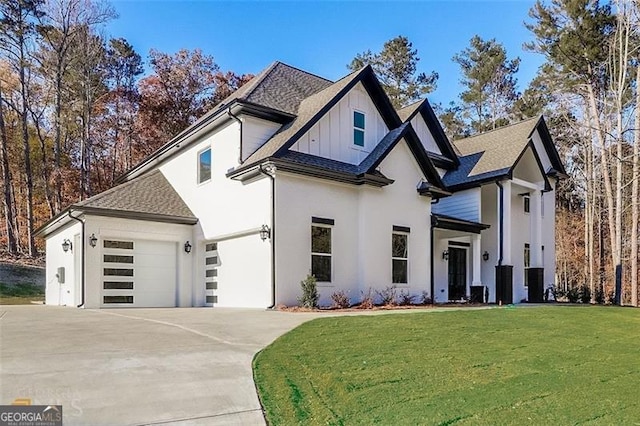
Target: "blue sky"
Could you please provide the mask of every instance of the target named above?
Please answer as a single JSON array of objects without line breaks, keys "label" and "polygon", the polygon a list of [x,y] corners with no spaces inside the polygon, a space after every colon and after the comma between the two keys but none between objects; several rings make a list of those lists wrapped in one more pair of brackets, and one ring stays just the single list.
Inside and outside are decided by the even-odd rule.
[{"label": "blue sky", "polygon": [[106,36],[126,38],[146,60],[151,47],[170,54],[182,48],[193,49],[198,48],[213,56],[223,70],[232,70],[237,73],[257,73],[275,59],[334,80],[348,73],[346,66],[355,54],[366,50],[379,51],[384,42],[398,35],[406,35],[420,54],[419,71],[437,71],[440,76],[437,90],[429,96],[430,101],[446,104],[456,99],[461,90],[459,68],[450,58],[467,46],[471,37],[477,34],[485,39],[494,38],[503,43],[510,58],[518,55],[522,60],[519,75],[520,88],[524,89],[542,62],[541,56],[523,51],[522,44],[532,38],[522,23],[528,20],[528,11],[535,0],[489,1],[348,1],[215,1],[211,0],[189,1],[165,0],[114,0],[112,4],[120,16],[105,27]]}]

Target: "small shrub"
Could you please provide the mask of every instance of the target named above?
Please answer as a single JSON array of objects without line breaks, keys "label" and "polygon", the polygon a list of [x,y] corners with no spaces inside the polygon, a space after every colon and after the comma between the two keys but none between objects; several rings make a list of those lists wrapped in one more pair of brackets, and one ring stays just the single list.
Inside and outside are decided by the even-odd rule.
[{"label": "small shrub", "polygon": [[377,292],[378,296],[379,296],[381,305],[386,306],[394,306],[396,303],[396,298],[397,294],[395,286],[388,286],[382,290]]},{"label": "small shrub", "polygon": [[484,303],[489,303],[489,291],[488,286],[483,287],[485,288],[484,294],[485,298],[484,299]]},{"label": "small shrub", "polygon": [[309,274],[305,279],[300,282],[302,290],[302,296],[298,300],[302,307],[309,308],[316,308],[318,305],[318,301],[319,297],[317,289],[317,281],[314,275]]},{"label": "small shrub", "polygon": [[405,306],[413,304],[414,301],[416,297],[416,295],[411,295],[408,291],[404,290],[402,290],[399,294],[397,299],[397,303],[401,306]]},{"label": "small shrub", "polygon": [[577,303],[580,299],[580,289],[577,287],[573,287],[567,290],[565,295],[567,299],[570,303]]},{"label": "small shrub", "polygon": [[374,298],[373,293],[371,288],[369,288],[367,292],[361,292],[362,297],[360,303],[357,308],[360,309],[372,309],[374,306]]},{"label": "small shrub", "polygon": [[332,305],[333,308],[341,309],[345,309],[350,307],[350,299],[345,291],[340,290],[340,291],[335,292],[331,295]]},{"label": "small shrub", "polygon": [[428,291],[423,291],[420,297],[420,301],[422,305],[428,305],[433,304],[433,301]]},{"label": "small shrub", "polygon": [[581,286],[579,291],[580,295],[580,299],[581,303],[585,304],[589,304],[591,300],[591,294],[590,289],[588,286],[584,285],[582,286]]}]

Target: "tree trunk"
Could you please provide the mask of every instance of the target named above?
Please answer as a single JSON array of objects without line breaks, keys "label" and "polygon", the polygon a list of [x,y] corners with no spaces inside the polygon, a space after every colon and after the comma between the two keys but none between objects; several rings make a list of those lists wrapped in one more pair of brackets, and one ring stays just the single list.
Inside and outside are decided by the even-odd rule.
[{"label": "tree trunk", "polygon": [[11,181],[11,172],[9,168],[8,153],[7,149],[8,145],[8,136],[6,130],[4,118],[4,108],[2,104],[2,89],[0,85],[0,141],[1,145],[0,150],[3,184],[3,190],[4,194],[3,201],[3,205],[5,213],[5,226],[7,237],[7,252],[14,253],[18,252],[17,235],[15,224],[15,217],[13,213],[14,202]]},{"label": "tree trunk", "polygon": [[20,113],[22,140],[23,138],[24,158],[24,166],[26,187],[27,209],[27,242],[28,254],[32,257],[37,256],[37,249],[35,243],[35,239],[33,234],[35,223],[33,208],[33,179],[31,166],[30,149],[30,145],[28,129],[28,110],[27,106],[28,100],[26,76],[26,61],[24,49],[24,40],[21,40],[20,53],[20,61],[19,76],[21,89],[22,105]]},{"label": "tree trunk", "polygon": [[[608,156],[605,140],[605,133],[602,127],[596,102],[596,99],[592,84],[588,84],[587,89],[590,112],[590,116],[600,150],[599,159],[600,157],[602,178],[604,184],[605,192],[604,196],[607,204],[607,216],[609,228],[609,236],[611,247],[611,254],[614,270],[617,276],[619,270],[621,273],[621,258],[620,253],[616,250],[618,238],[615,217],[615,209],[613,192],[611,179],[609,171]],[[618,291],[615,295],[616,300],[616,304],[619,304],[621,299]]]},{"label": "tree trunk", "polygon": [[633,154],[632,189],[631,201],[632,205],[631,220],[631,256],[631,304],[636,307],[638,306],[638,243],[640,199],[640,193],[639,189],[640,183],[640,65],[638,65],[636,71],[636,99],[635,124]]}]

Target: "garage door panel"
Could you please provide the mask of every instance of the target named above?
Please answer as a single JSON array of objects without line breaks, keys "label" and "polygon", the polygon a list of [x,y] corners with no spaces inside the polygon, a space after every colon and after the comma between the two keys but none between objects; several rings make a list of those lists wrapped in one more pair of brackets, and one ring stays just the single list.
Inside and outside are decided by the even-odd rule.
[{"label": "garage door panel", "polygon": [[176,307],[176,297],[177,277],[176,273],[177,253],[177,243],[173,242],[131,240],[116,238],[105,238],[102,256],[102,306],[107,307]]}]

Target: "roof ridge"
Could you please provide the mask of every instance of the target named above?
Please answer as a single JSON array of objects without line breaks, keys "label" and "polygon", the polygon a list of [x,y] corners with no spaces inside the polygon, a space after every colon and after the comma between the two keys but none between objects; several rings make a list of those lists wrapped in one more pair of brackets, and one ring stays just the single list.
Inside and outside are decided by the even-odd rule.
[{"label": "roof ridge", "polygon": [[300,72],[326,81],[328,81],[326,82],[335,83],[331,80],[326,78],[319,75],[302,69],[297,67],[278,60],[277,59],[274,63],[283,65]]},{"label": "roof ridge", "polygon": [[395,111],[399,111],[398,112],[411,107],[418,103],[425,102],[423,101],[427,100],[427,97],[423,97],[425,98],[421,98],[413,102],[412,103],[398,109]]},{"label": "roof ridge", "polygon": [[358,70],[352,72],[343,77],[338,80],[337,80],[325,88],[315,93],[314,94],[303,99],[301,103],[312,99],[320,95],[324,92],[330,89],[344,80],[349,78],[354,77],[358,74],[364,71],[369,65],[366,66]]},{"label": "roof ridge", "polygon": [[74,203],[70,206],[82,207],[91,202],[101,199],[117,190],[120,190],[140,181],[143,179],[151,178],[153,176],[158,173],[162,174],[159,169],[154,169],[135,178],[124,182],[121,184],[112,187],[104,191],[86,199],[79,201],[81,202]]},{"label": "roof ridge", "polygon": [[494,132],[518,125],[523,124],[526,122],[534,120],[538,121],[543,115],[540,115],[528,118],[512,123],[490,130],[473,135],[466,138],[456,139],[452,142],[461,142],[470,140],[479,136],[483,136]]}]

